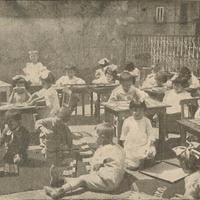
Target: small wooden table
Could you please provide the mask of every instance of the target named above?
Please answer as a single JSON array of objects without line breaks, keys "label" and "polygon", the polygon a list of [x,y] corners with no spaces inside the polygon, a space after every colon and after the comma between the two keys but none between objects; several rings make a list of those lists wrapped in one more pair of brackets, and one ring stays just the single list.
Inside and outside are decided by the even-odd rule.
[{"label": "small wooden table", "polygon": [[101,95],[106,94],[112,93],[110,92],[118,86],[115,84],[112,85],[90,85],[89,87],[91,94],[91,117],[93,117],[93,93],[96,93],[97,95],[97,108],[96,113],[97,111],[96,115],[99,123],[100,121],[100,107]]},{"label": "small wooden table", "polygon": [[11,90],[11,84],[6,83],[2,81],[0,81],[0,93],[5,92],[6,94],[6,99],[5,103],[7,101],[8,102],[10,96]]},{"label": "small wooden table", "polygon": [[[103,103],[103,104],[105,108],[105,121],[110,123],[114,125],[116,129],[117,142],[119,140],[121,133],[123,122],[125,118],[131,116],[131,114],[129,108],[129,102],[115,102],[109,103],[111,102],[105,102],[107,103]],[[150,111],[156,114],[157,113],[158,114],[159,122],[159,146],[158,148],[161,153],[161,158],[162,156],[162,152],[164,152],[164,146],[166,131],[166,108],[170,106],[162,102],[157,101],[149,97],[147,99],[146,97],[147,112]],[[113,116],[115,119],[117,120],[113,120]]]},{"label": "small wooden table", "polygon": [[[181,126],[181,141],[182,145],[184,145],[186,141],[187,130],[188,131],[190,132],[191,131],[195,133],[195,134],[200,136],[200,123],[197,123],[194,122],[199,120],[195,119],[197,120],[193,119],[180,119],[182,120],[177,120],[177,121]],[[200,122],[200,119],[199,121]]]},{"label": "small wooden table", "polygon": [[7,105],[0,106],[0,129],[3,129],[6,122],[5,119],[5,115],[6,111],[11,110],[11,109],[18,110],[21,112],[23,120],[22,118],[22,123],[31,133],[32,131],[33,130],[35,125],[31,122],[29,120],[31,119],[28,119],[27,115],[32,115],[37,113],[37,107],[35,106],[28,106],[24,104],[20,105],[10,104],[5,104]]},{"label": "small wooden table", "polygon": [[141,89],[144,91],[149,94],[149,96],[156,100],[161,101],[163,100],[165,93],[165,92],[168,90],[162,87],[154,87],[152,88],[147,88]]}]

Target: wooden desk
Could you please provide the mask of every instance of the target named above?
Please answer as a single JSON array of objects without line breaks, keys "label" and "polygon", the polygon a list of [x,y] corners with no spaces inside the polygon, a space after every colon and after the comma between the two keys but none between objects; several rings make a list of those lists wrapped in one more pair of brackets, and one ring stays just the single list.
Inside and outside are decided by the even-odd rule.
[{"label": "wooden desk", "polygon": [[[103,104],[105,108],[105,121],[110,123],[114,125],[116,129],[117,142],[119,140],[121,133],[123,122],[125,118],[131,116],[131,114],[129,108],[129,102],[114,102],[110,103],[105,103]],[[159,122],[159,146],[158,148],[161,153],[161,158],[162,156],[162,152],[164,152],[164,146],[166,131],[166,108],[171,106],[166,104],[155,100],[149,97],[147,99],[146,97],[147,112],[152,112],[156,114],[157,113],[158,114]],[[114,117],[114,121],[113,119]]]},{"label": "wooden desk", "polygon": [[194,119],[180,119],[182,120],[177,120],[177,121],[181,126],[181,141],[182,145],[184,145],[186,141],[186,137],[187,131],[190,132],[190,131],[195,132],[193,133],[199,136],[200,136],[200,124],[194,123],[194,121],[193,121]]},{"label": "wooden desk", "polygon": [[144,91],[149,94],[150,97],[156,100],[161,101],[163,100],[165,93],[167,89],[160,87],[153,87],[155,88],[151,88],[141,89]]},{"label": "wooden desk", "polygon": [[3,129],[6,122],[4,117],[6,112],[7,111],[13,109],[11,110],[15,109],[13,110],[19,110],[21,112],[22,116],[22,124],[31,132],[33,132],[34,128],[35,125],[31,121],[30,123],[30,118],[27,117],[27,115],[32,116],[32,115],[37,113],[37,107],[35,106],[27,106],[11,104],[5,104],[7,105],[0,106],[0,129]]},{"label": "wooden desk", "polygon": [[114,89],[119,85],[113,84],[115,85],[93,85],[89,86],[89,87],[91,94],[91,117],[93,117],[93,93],[96,93],[97,95],[97,109],[96,111],[98,122],[100,122],[100,107],[101,95],[106,94],[112,93],[110,92]]},{"label": "wooden desk", "polygon": [[6,94],[6,99],[5,103],[7,101],[8,102],[10,96],[11,90],[11,84],[6,83],[2,81],[0,81],[0,93],[5,92]]},{"label": "wooden desk", "polygon": [[77,94],[81,96],[82,108],[82,115],[85,116],[85,93],[89,92],[88,91],[88,86],[85,84],[75,84],[73,85],[58,86],[54,85],[53,86],[61,96],[61,99],[63,94],[63,89],[67,87],[69,87],[70,90],[75,94]]}]

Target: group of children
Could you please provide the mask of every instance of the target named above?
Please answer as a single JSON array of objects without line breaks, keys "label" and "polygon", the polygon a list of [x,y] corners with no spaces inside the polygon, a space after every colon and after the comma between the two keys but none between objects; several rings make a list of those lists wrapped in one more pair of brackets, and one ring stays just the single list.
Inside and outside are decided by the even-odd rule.
[{"label": "group of children", "polygon": [[[91,190],[106,192],[112,191],[118,187],[123,178],[125,168],[132,170],[137,170],[140,166],[142,159],[151,159],[156,155],[155,140],[155,135],[153,134],[151,122],[144,114],[147,107],[146,100],[147,94],[136,86],[136,82],[140,79],[140,71],[130,62],[127,63],[124,71],[120,74],[118,83],[117,76],[117,65],[110,65],[108,59],[105,58],[99,61],[100,69],[96,71],[94,84],[120,84],[112,92],[109,98],[108,102],[119,101],[128,101],[130,111],[133,114],[124,121],[120,138],[120,144],[113,144],[114,128],[111,124],[105,123],[97,125],[96,131],[98,148],[93,156],[92,163],[92,170],[90,174],[84,175],[77,178],[66,179],[59,175],[53,165],[50,170],[51,178],[51,186],[57,188],[44,187],[45,193],[55,199],[66,193],[81,187]],[[29,55],[33,64],[28,65],[24,71],[30,77],[34,66],[36,66],[39,79],[43,88],[39,91],[31,95],[27,92],[28,86],[27,76],[17,76],[13,78],[14,84],[14,88],[9,101],[11,103],[19,103],[26,102],[30,105],[36,105],[44,101],[47,108],[41,119],[37,121],[35,126],[40,132],[41,145],[43,145],[44,152],[53,151],[62,152],[72,147],[72,135],[66,123],[69,121],[73,109],[60,107],[57,91],[52,86],[55,81],[53,73],[37,62],[38,56]],[[26,153],[30,140],[28,131],[21,125],[19,111],[11,110],[6,113],[6,118],[7,124],[0,138],[0,144],[6,144],[7,150],[4,159],[5,166],[8,164],[16,164],[24,161],[27,157]],[[186,69],[182,70],[175,76],[171,80],[173,88],[165,93],[163,102],[172,106],[166,109],[168,114],[173,114],[180,113],[179,100],[192,97],[185,90],[189,85],[192,75]],[[85,81],[75,76],[76,66],[66,67],[66,74],[56,81],[56,85],[77,84],[85,84]],[[150,76],[148,76],[145,84],[152,83],[152,87],[167,87],[167,77],[165,73],[158,70]],[[37,80],[31,80],[33,84]]]}]

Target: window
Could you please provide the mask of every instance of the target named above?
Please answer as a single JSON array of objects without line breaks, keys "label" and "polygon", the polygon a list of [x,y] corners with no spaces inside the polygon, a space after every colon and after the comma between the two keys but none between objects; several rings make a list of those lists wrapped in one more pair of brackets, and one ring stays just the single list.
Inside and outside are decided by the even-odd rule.
[{"label": "window", "polygon": [[186,2],[180,4],[180,23],[185,24],[188,22],[188,3],[184,3]]},{"label": "window", "polygon": [[156,10],[156,22],[164,22],[164,7],[157,7]]}]

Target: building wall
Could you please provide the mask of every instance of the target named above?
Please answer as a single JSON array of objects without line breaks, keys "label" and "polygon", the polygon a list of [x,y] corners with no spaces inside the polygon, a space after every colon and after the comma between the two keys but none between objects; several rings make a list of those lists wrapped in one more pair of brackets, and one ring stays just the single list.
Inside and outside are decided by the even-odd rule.
[{"label": "building wall", "polygon": [[[28,55],[28,51],[32,49],[37,49],[40,53],[40,59],[44,65],[54,72],[57,79],[63,74],[63,70],[66,65],[70,63],[76,64],[79,69],[79,75],[90,82],[96,66],[99,59],[106,57],[113,63],[117,64],[122,68],[125,61],[125,42],[126,34],[143,35],[165,34],[170,35],[177,35],[181,34],[188,35],[194,34],[194,23],[191,21],[199,15],[199,3],[189,1],[188,18],[189,23],[180,25],[179,21],[180,5],[180,0],[88,0],[37,1],[20,1],[12,1],[0,1],[0,26],[1,30],[0,35],[0,80],[11,82],[11,78],[17,74],[21,74],[24,67],[29,60]],[[157,6],[164,6],[166,15],[165,23],[159,24],[155,24],[155,10]]]}]

